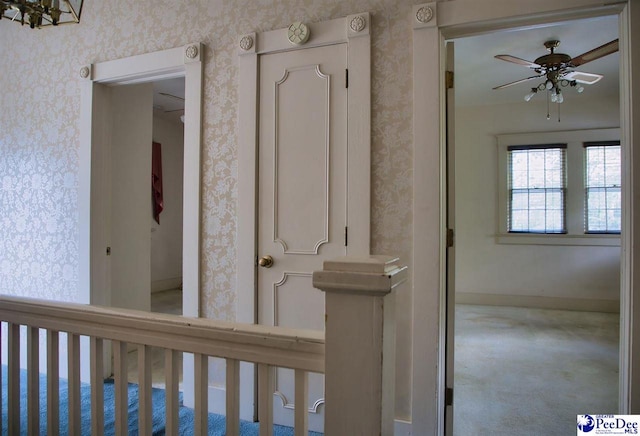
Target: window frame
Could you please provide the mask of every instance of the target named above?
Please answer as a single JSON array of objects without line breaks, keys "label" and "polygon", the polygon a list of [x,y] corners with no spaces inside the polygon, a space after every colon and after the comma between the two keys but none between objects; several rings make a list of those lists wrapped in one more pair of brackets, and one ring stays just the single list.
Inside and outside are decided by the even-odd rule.
[{"label": "window frame", "polygon": [[[507,230],[509,234],[567,234],[566,227],[566,198],[567,194],[566,183],[566,152],[567,144],[553,143],[555,144],[512,145],[507,146],[507,183],[508,187],[507,202]],[[545,227],[545,231],[517,230],[511,229],[511,221],[513,221],[513,195],[515,190],[525,191],[529,194],[537,189],[544,190],[546,195],[548,190],[554,190],[562,193],[562,229],[558,231],[550,231]],[[562,150],[562,179],[561,186],[556,188],[538,188],[529,186],[526,188],[514,188],[510,179],[512,175],[513,161],[511,157],[513,151],[533,151],[536,150]],[[545,203],[545,216],[547,210]],[[531,208],[526,209],[531,212]]]},{"label": "window frame", "polygon": [[[585,203],[584,210],[584,230],[585,234],[606,234],[619,235],[622,230],[589,230],[589,218],[588,195],[589,189],[604,189],[606,194],[607,188],[615,188],[615,186],[609,186],[591,187],[587,186],[587,174],[588,166],[587,155],[587,150],[592,147],[620,147],[620,161],[622,158],[622,151],[620,141],[590,141],[583,143],[583,147],[584,153],[583,152],[584,170],[585,177],[584,188]],[[621,190],[622,181],[620,179],[620,184],[616,187]],[[622,207],[622,197],[620,206]]]},{"label": "window frame", "polygon": [[[498,177],[496,233],[496,242],[500,244],[564,245],[620,246],[620,233],[586,233],[585,218],[586,203],[585,192],[585,168],[584,143],[597,142],[620,141],[620,128],[608,128],[606,129],[595,129],[549,132],[505,134],[496,135],[498,160],[497,177]],[[509,232],[508,227],[509,210],[508,159],[508,146],[550,145],[551,144],[567,144],[565,160],[566,193],[565,198],[565,221],[566,233],[531,233]]]}]

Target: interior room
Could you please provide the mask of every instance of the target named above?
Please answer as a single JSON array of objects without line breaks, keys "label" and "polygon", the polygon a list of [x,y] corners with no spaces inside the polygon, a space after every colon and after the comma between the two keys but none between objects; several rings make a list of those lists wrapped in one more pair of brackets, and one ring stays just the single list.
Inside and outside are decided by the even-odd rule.
[{"label": "interior room", "polygon": [[[455,364],[454,434],[512,434],[516,427],[519,434],[569,434],[575,431],[575,415],[585,413],[615,413],[618,400],[618,361],[620,286],[620,233],[586,234],[585,198],[583,145],[591,135],[619,141],[618,53],[609,54],[577,69],[605,76],[579,93],[570,85],[563,89],[563,103],[547,102],[547,90],[537,91],[537,86],[546,79],[529,66],[494,58],[505,54],[530,61],[549,53],[544,46],[545,41],[560,40],[556,52],[576,56],[618,38],[618,19],[611,17],[557,23],[533,28],[508,30],[455,40],[455,205],[456,221],[455,298]],[[500,147],[551,143],[568,142],[566,162],[566,230],[561,234],[538,234],[508,229],[509,195],[505,182],[508,170]],[[498,89],[492,88],[530,77],[536,77]]]}]

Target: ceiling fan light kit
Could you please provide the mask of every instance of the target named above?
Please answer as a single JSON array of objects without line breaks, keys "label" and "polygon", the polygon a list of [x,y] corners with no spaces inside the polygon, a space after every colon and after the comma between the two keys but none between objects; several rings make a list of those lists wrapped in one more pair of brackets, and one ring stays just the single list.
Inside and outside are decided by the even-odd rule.
[{"label": "ceiling fan light kit", "polygon": [[[495,87],[494,90],[501,89],[531,80],[539,78],[543,80],[537,87],[532,87],[530,92],[523,97],[527,103],[540,91],[546,91],[547,97],[547,106],[549,102],[560,104],[564,102],[564,96],[561,88],[575,88],[578,93],[584,92],[584,84],[592,85],[604,77],[599,74],[575,71],[576,67],[618,51],[619,43],[617,39],[573,58],[566,54],[554,52],[560,44],[560,40],[548,40],[544,44],[549,53],[539,57],[533,62],[510,55],[504,54],[496,55],[495,58],[527,67],[533,70],[537,75],[529,77]],[[549,110],[547,110],[547,119],[550,119]],[[558,106],[558,121],[560,121],[559,110]]]}]

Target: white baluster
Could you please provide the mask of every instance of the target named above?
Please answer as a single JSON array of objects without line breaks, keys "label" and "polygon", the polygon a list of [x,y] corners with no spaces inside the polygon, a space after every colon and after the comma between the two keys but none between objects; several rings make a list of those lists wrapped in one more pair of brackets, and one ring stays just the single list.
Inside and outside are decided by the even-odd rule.
[{"label": "white baluster", "polygon": [[308,436],[308,398],[309,394],[308,385],[308,372],[301,370],[295,370],[295,420],[294,426],[295,436]]},{"label": "white baluster", "polygon": [[102,436],[104,433],[104,382],[103,378],[104,372],[103,342],[102,338],[90,337],[90,344],[91,380],[91,432],[92,436]]},{"label": "white baluster", "polygon": [[128,436],[128,400],[127,365],[127,342],[113,341],[114,359],[115,410],[115,432],[116,436]]},{"label": "white baluster", "polygon": [[81,436],[81,431],[80,384],[80,339],[79,335],[73,334],[68,334],[67,341],[68,351],[68,427],[70,436]]},{"label": "white baluster", "polygon": [[208,356],[197,353],[194,356],[194,382],[195,410],[194,425],[195,435],[208,435]]},{"label": "white baluster", "polygon": [[166,397],[165,401],[166,413],[166,420],[165,431],[168,436],[178,436],[178,430],[179,421],[178,412],[179,408],[178,399],[179,375],[178,366],[179,354],[176,350],[165,349],[165,369],[166,389],[165,393]]},{"label": "white baluster", "polygon": [[226,359],[226,436],[239,436],[239,426],[240,394],[240,362],[236,359]]},{"label": "white baluster", "polygon": [[59,433],[59,335],[58,331],[52,330],[47,330],[47,435],[52,436],[57,436]]},{"label": "white baluster", "polygon": [[14,435],[20,434],[20,326],[13,323],[8,323],[8,415],[8,435]]},{"label": "white baluster", "polygon": [[31,436],[39,434],[40,420],[39,381],[39,328],[28,326],[27,329],[27,419],[27,434]]},{"label": "white baluster", "polygon": [[258,378],[259,382],[258,389],[258,402],[259,414],[258,418],[260,423],[260,436],[273,436],[273,405],[274,383],[274,377],[272,367],[266,364],[258,364]]},{"label": "white baluster", "polygon": [[138,425],[139,435],[147,436],[152,434],[152,401],[151,397],[152,391],[152,380],[151,378],[152,370],[151,347],[146,345],[138,345],[138,384],[139,406],[139,416]]}]

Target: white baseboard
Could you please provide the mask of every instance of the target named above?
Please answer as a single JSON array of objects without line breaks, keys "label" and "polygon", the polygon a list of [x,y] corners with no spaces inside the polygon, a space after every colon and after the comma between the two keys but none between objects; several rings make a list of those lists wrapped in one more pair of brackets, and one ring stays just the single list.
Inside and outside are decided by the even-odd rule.
[{"label": "white baseboard", "polygon": [[[208,385],[208,396],[209,400],[208,409],[209,413],[215,413],[221,415],[226,415],[226,391],[224,387],[214,386]],[[246,421],[253,421],[253,411],[248,407],[241,407],[240,414],[240,419]]]},{"label": "white baseboard", "polygon": [[618,300],[589,299],[554,297],[527,296],[479,293],[474,293],[456,292],[456,303],[460,304],[519,307],[548,309],[614,313],[619,313],[620,309],[620,303]]},{"label": "white baseboard", "polygon": [[226,390],[222,387],[210,386],[208,388],[208,396],[209,400],[208,409],[209,413],[215,413],[221,415],[226,415]]},{"label": "white baseboard", "polygon": [[167,290],[177,289],[182,286],[182,277],[177,277],[173,278],[151,281],[151,293],[159,292]]},{"label": "white baseboard", "polygon": [[394,436],[411,436],[412,434],[412,426],[410,421],[401,420],[399,419],[395,419],[394,432]]},{"label": "white baseboard", "polygon": [[[215,413],[221,415],[226,415],[226,392],[223,387],[209,386],[208,389],[208,400],[209,398],[208,409],[209,413]],[[395,419],[394,428],[394,436],[412,436],[411,422],[399,419]],[[240,419],[247,421],[251,421],[253,417],[245,416],[241,416]],[[187,407],[193,407],[192,405]]]}]

